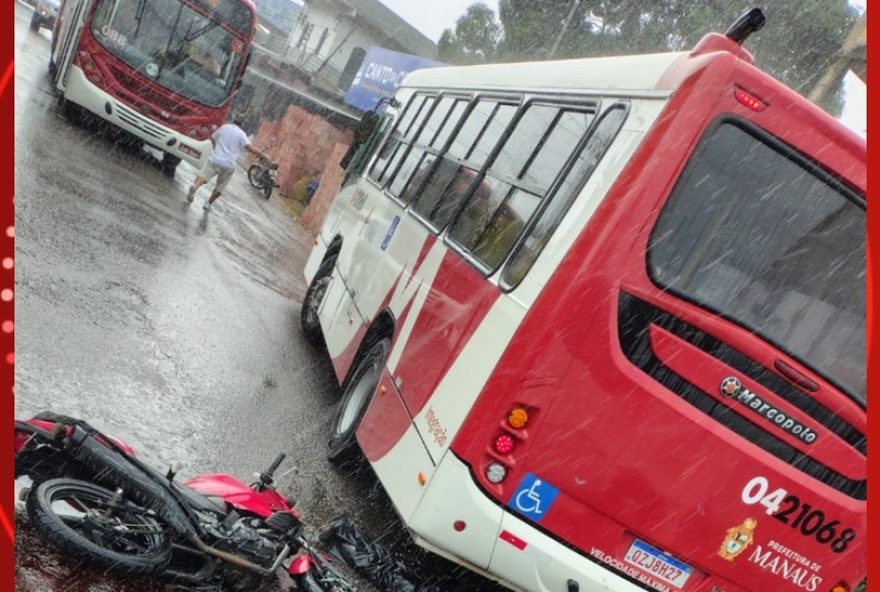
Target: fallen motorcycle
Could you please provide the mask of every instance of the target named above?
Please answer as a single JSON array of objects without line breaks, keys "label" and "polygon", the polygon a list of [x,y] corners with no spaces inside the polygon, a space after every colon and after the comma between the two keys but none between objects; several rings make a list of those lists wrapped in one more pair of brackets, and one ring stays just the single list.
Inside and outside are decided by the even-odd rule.
[{"label": "fallen motorcycle", "polygon": [[308,592],[354,592],[358,591],[330,557],[320,552],[305,538],[304,525],[292,499],[282,495],[274,488],[274,474],[286,456],[282,453],[250,486],[227,474],[206,474],[179,484],[174,465],[163,475],[140,461],[130,446],[93,428],[84,421],[45,412],[25,421],[15,420],[15,478],[29,476],[31,485],[21,491],[32,527],[63,552],[94,567],[118,574],[161,577],[200,590],[248,592],[277,584],[276,570],[288,561],[287,570],[299,589]]}]

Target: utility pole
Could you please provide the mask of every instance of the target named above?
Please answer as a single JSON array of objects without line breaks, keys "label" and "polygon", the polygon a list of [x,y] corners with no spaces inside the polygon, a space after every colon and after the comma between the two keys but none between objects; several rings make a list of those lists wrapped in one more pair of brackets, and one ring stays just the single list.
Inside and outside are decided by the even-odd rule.
[{"label": "utility pole", "polygon": [[580,0],[573,0],[567,16],[563,23],[562,29],[557,36],[549,53],[549,58],[552,59],[556,52],[560,43],[564,36],[574,15],[576,10],[580,4]]}]

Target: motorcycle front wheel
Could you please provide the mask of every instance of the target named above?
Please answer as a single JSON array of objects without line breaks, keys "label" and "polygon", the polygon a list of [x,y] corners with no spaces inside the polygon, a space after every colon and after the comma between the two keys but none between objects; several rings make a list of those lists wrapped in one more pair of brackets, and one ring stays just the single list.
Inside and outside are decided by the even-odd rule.
[{"label": "motorcycle front wheel", "polygon": [[252,186],[258,189],[262,189],[262,183],[261,174],[262,168],[259,164],[255,164],[250,166],[247,173],[249,182]]},{"label": "motorcycle front wheel", "polygon": [[29,492],[26,507],[32,526],[51,543],[73,558],[101,570],[129,575],[149,575],[164,569],[171,557],[171,545],[165,526],[149,511],[129,501],[122,499],[116,493],[88,482],[74,479],[58,478],[42,482]]}]

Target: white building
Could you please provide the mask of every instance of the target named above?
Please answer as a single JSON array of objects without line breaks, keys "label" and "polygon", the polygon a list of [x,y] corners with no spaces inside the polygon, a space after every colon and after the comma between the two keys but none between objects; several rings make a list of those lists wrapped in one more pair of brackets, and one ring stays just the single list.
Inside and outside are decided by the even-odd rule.
[{"label": "white building", "polygon": [[400,52],[431,58],[436,57],[437,45],[377,0],[306,0],[304,8],[290,37],[286,59],[310,75],[315,82],[328,89],[344,93],[351,83],[365,55],[367,48],[374,45]]}]

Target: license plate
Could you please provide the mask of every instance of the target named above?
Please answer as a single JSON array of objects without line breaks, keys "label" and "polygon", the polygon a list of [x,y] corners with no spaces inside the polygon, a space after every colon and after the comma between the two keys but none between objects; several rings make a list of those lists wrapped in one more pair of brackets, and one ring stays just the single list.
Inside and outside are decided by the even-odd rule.
[{"label": "license plate", "polygon": [[680,589],[684,586],[693,571],[692,567],[685,564],[675,558],[656,549],[641,540],[635,539],[624,558],[626,562],[650,574],[659,579]]}]

